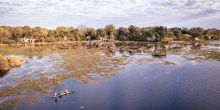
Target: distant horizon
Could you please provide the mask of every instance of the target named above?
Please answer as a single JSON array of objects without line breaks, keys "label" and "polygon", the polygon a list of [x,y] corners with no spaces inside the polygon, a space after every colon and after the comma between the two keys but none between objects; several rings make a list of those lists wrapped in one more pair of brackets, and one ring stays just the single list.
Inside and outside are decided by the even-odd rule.
[{"label": "distant horizon", "polygon": [[[80,26],[86,26],[88,28],[92,28],[96,29],[103,28],[107,25],[110,25],[108,24],[105,25],[101,27],[94,27],[86,25],[71,26],[58,25],[58,26],[50,28],[50,27],[41,26],[37,26],[25,25],[0,25],[1,26],[6,26],[15,27],[19,27],[30,26],[32,28],[39,27],[53,30],[54,29],[55,29],[60,26],[63,26],[67,28],[78,28]],[[119,28],[122,27],[127,28],[132,25],[138,27],[140,28],[147,27],[152,27],[161,26],[169,28],[186,28],[190,29],[191,28],[195,28],[200,27],[204,29],[217,29],[219,30],[220,28],[212,27],[214,28],[209,27],[211,28],[202,27],[200,26],[186,27],[182,26],[184,27],[176,27],[178,26],[174,27],[170,27],[161,25],[149,26],[139,26],[131,24],[131,25],[125,26],[117,26],[113,24],[111,24],[115,26],[115,28]]]},{"label": "distant horizon", "polygon": [[58,26],[72,27],[76,27],[83,24],[89,27],[101,28],[108,24],[112,24],[117,27],[127,27],[130,25],[134,25],[140,27],[165,26],[168,27],[185,27],[189,28],[194,27],[201,27],[205,29],[212,28],[220,29],[220,2],[217,0],[134,0],[136,1],[128,0],[64,0],[10,0],[12,1],[4,0],[0,0],[0,25],[13,26],[29,26],[34,27],[38,26],[43,27],[50,29],[54,29]]}]

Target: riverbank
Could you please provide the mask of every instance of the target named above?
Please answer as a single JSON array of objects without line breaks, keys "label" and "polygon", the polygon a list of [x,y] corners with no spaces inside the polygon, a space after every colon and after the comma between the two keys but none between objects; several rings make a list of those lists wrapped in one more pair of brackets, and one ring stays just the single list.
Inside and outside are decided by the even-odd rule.
[{"label": "riverbank", "polygon": [[107,42],[96,40],[92,40],[90,41],[70,41],[54,42],[45,42],[29,43],[22,43],[6,44],[1,44],[0,42],[0,46],[4,46],[2,47],[7,46],[13,47],[20,46],[31,46],[35,45],[37,46],[46,45],[67,44],[74,44],[89,45],[95,45],[110,44],[121,44],[119,43],[128,44],[178,44],[193,43],[205,43],[214,41],[212,40],[208,40],[192,41],[179,41],[163,42],[152,42],[136,41],[121,41]]}]

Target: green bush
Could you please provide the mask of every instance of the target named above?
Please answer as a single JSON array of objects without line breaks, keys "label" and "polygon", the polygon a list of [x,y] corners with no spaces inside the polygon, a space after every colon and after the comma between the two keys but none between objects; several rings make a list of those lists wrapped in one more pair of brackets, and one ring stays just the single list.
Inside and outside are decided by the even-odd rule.
[{"label": "green bush", "polygon": [[182,34],[184,35],[180,36],[180,40],[184,41],[188,41],[191,40],[191,36],[188,34]]}]

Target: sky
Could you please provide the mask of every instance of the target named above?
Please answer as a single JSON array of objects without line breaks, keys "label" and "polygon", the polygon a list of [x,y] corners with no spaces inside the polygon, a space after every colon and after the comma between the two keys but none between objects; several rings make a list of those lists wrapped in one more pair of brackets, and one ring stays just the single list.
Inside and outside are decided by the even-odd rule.
[{"label": "sky", "polygon": [[156,26],[181,27],[198,27],[198,26],[206,28],[220,28],[220,0],[0,0],[0,25],[19,26],[29,25],[33,27],[38,26],[49,28],[54,28],[58,26],[62,26],[75,27],[79,25],[84,25],[97,28],[103,27],[108,24],[113,24],[117,27],[121,26],[126,27],[132,25],[143,27]]}]

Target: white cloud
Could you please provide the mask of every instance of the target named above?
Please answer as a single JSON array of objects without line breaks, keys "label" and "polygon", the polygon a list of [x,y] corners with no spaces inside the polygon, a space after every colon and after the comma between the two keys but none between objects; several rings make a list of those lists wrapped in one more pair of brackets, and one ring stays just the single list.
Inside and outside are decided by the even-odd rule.
[{"label": "white cloud", "polygon": [[[192,23],[192,21],[201,21],[206,18],[207,23],[210,19],[210,23],[213,23],[213,27],[216,27],[216,23],[212,21],[213,16],[220,17],[220,4],[219,0],[9,0],[0,0],[0,18],[1,16],[0,24],[11,25],[32,25],[34,26],[39,25],[47,27],[53,27],[58,25],[75,26],[80,24],[84,24],[98,27],[102,26],[106,24],[113,23],[118,26],[126,26],[131,24],[143,26],[157,25],[178,26],[185,23]],[[205,24],[201,26],[207,27]],[[211,25],[207,26],[210,27]]]}]

